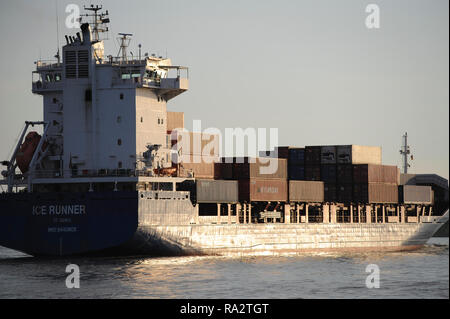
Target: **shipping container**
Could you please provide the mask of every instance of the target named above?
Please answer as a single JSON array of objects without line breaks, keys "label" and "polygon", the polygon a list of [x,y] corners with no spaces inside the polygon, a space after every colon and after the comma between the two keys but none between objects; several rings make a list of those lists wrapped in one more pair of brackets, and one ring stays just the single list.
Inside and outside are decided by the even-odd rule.
[{"label": "shipping container", "polygon": [[220,159],[220,161],[216,165],[220,171],[220,179],[229,180],[233,179],[233,165],[235,158],[229,157],[224,157]]},{"label": "shipping container", "polygon": [[353,184],[353,198],[355,202],[364,203],[398,203],[398,186],[394,184],[376,183],[366,183],[362,184]]},{"label": "shipping container", "polygon": [[235,203],[239,201],[238,192],[238,182],[229,180],[196,180],[196,199],[198,203]]},{"label": "shipping container", "polygon": [[340,203],[346,203],[353,202],[353,184],[337,184],[337,201]]},{"label": "shipping container", "polygon": [[275,179],[287,179],[287,159],[267,158],[245,158],[243,163],[235,163],[233,166],[233,179],[247,179],[252,178]]},{"label": "shipping container", "polygon": [[399,186],[399,199],[400,203],[409,204],[432,204],[433,200],[433,192],[431,186],[402,185],[404,186]]},{"label": "shipping container", "polygon": [[302,148],[293,147],[285,146],[274,147],[276,148],[272,151],[260,151],[259,153],[260,157],[267,157],[278,158],[287,159],[294,164],[303,164],[304,162],[304,149]]},{"label": "shipping container", "polygon": [[321,149],[321,164],[336,164],[337,162],[337,150],[336,146],[322,146]]},{"label": "shipping container", "polygon": [[289,157],[288,164],[291,165],[304,165],[305,161],[305,149],[303,148],[290,148],[289,151]]},{"label": "shipping container", "polygon": [[278,158],[287,159],[288,159],[289,155],[289,147],[287,146],[278,146],[280,147],[275,147],[275,151],[279,152],[277,154]]},{"label": "shipping container", "polygon": [[183,129],[184,127],[184,113],[182,112],[169,112],[168,110],[167,115],[167,131],[170,132],[171,132],[176,129]]},{"label": "shipping container", "polygon": [[353,177],[355,183],[383,183],[394,184],[398,185],[400,172],[397,166],[379,165],[365,164],[360,165],[353,165]]},{"label": "shipping container", "polygon": [[305,165],[305,180],[314,181],[321,181],[321,166],[319,165]]},{"label": "shipping container", "polygon": [[400,180],[399,185],[415,185],[416,183],[415,179],[416,175],[417,174],[407,174],[401,173],[400,176]]},{"label": "shipping container", "polygon": [[336,184],[332,183],[324,183],[324,201],[327,202],[337,202],[337,188]]},{"label": "shipping container", "polygon": [[206,162],[205,161],[198,163],[192,163],[184,162],[178,165],[179,169],[179,173],[178,176],[183,177],[190,177],[210,179],[218,178],[221,176],[220,167],[217,167],[215,162]]},{"label": "shipping container", "polygon": [[214,163],[214,179],[219,180],[231,180],[232,178],[232,172],[228,172],[225,166],[223,165],[226,165],[219,162],[215,162],[217,163]]},{"label": "shipping container", "polygon": [[306,146],[305,149],[305,165],[320,165],[321,161],[321,146]]},{"label": "shipping container", "polygon": [[324,202],[324,182],[308,181],[289,181],[289,202]]},{"label": "shipping container", "polygon": [[289,164],[288,169],[288,179],[293,180],[305,180],[305,169],[303,165],[301,165]]},{"label": "shipping container", "polygon": [[382,158],[381,147],[368,146],[352,145],[341,145],[337,147],[337,164],[373,164],[382,165]]},{"label": "shipping container", "polygon": [[288,198],[288,187],[287,180],[277,179],[271,179],[251,178],[253,179],[239,180],[239,200],[248,202],[255,201],[260,201],[264,202],[269,201],[279,201],[286,202]]},{"label": "shipping container", "polygon": [[337,183],[342,184],[352,184],[353,182],[353,165],[351,164],[341,164],[337,165]]},{"label": "shipping container", "polygon": [[321,167],[321,171],[320,180],[321,180],[328,183],[336,183],[337,179],[337,168],[335,164],[322,164]]}]

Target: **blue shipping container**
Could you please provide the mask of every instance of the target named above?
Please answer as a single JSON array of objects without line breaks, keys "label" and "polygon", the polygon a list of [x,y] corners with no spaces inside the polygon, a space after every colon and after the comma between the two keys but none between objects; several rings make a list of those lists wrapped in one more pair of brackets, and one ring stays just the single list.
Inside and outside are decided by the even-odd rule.
[{"label": "blue shipping container", "polygon": [[332,164],[326,164],[321,166],[321,180],[328,183],[336,183],[337,177],[337,169],[336,165]]},{"label": "blue shipping container", "polygon": [[289,164],[297,165],[302,164],[303,166],[305,159],[305,150],[302,148],[290,148],[289,151]]},{"label": "blue shipping container", "polygon": [[304,180],[305,178],[305,170],[303,165],[289,165],[288,168],[288,176],[290,180]]}]

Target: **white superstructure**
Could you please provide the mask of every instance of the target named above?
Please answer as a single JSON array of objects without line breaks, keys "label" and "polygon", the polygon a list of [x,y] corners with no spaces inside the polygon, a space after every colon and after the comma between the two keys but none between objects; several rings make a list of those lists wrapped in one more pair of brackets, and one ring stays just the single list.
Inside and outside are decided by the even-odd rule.
[{"label": "white superstructure", "polygon": [[[50,147],[45,156],[39,162],[40,177],[62,177],[67,178],[101,172],[106,175],[113,170],[138,170],[171,167],[171,144],[170,137],[167,133],[167,101],[188,90],[187,67],[172,66],[171,60],[153,56],[126,58],[126,47],[122,48],[122,53],[120,57],[105,56],[103,41],[94,39],[99,37],[92,35],[90,25],[86,23],[81,26],[82,34],[78,33],[76,37],[66,37],[67,42],[62,51],[63,63],[47,64],[37,61],[37,67],[33,77],[33,93],[42,95],[44,103],[44,120],[49,126],[45,138]],[[181,76],[182,71],[186,74],[185,78]]]}]

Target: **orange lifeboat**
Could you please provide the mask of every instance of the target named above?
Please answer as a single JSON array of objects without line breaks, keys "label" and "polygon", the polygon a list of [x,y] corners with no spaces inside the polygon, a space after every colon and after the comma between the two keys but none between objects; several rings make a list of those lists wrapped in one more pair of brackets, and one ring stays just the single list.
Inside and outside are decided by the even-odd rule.
[{"label": "orange lifeboat", "polygon": [[159,176],[167,176],[176,177],[177,169],[172,167],[168,168],[166,168],[154,169],[154,173],[158,175]]},{"label": "orange lifeboat", "polygon": [[22,173],[26,173],[28,170],[32,159],[38,145],[40,141],[41,137],[37,132],[29,132],[26,137],[19,150],[16,156],[16,161],[19,168]]}]

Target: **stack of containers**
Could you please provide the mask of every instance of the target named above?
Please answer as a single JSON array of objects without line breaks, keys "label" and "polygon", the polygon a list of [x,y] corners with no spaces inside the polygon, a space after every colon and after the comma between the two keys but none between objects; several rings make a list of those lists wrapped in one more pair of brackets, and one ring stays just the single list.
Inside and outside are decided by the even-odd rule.
[{"label": "stack of containers", "polygon": [[[271,158],[246,158],[241,159],[238,163],[234,163],[232,171],[233,179],[239,180],[239,200],[242,202],[246,202],[287,201],[288,192],[287,175],[287,159]],[[272,171],[269,167],[275,168]]]},{"label": "stack of containers", "polygon": [[324,188],[325,196],[324,200],[327,202],[333,202],[337,201],[337,172],[336,159],[337,155],[336,146],[321,146],[321,179],[324,183]]},{"label": "stack of containers", "polygon": [[321,146],[305,146],[305,152],[304,156],[305,160],[305,180],[314,181],[321,181]]},{"label": "stack of containers", "polygon": [[280,147],[275,147],[275,151],[261,151],[259,156],[265,158],[267,157],[278,158],[287,160],[288,168],[288,180],[305,180],[305,150],[304,148],[285,146],[278,146]]},{"label": "stack of containers", "polygon": [[[176,145],[177,152],[172,154],[172,162],[175,163],[180,163],[179,168],[178,176],[187,177],[191,174],[197,178],[208,179],[221,178],[220,166],[215,163],[219,162],[219,158],[218,154],[219,150],[219,136],[217,135],[207,134],[199,132],[178,132],[174,130],[171,135],[172,139],[172,149]],[[178,165],[174,163],[174,167],[178,167]]]},{"label": "stack of containers", "polygon": [[353,193],[354,201],[364,203],[398,203],[398,185],[400,172],[397,166],[378,165],[370,164],[362,164],[353,166],[354,189]]},{"label": "stack of containers", "polygon": [[[364,182],[355,177],[355,166],[372,164],[377,165],[381,165],[381,147],[364,146],[356,145],[342,145],[336,146],[337,158],[337,200],[344,203],[356,201],[357,202],[365,198],[359,198],[355,196],[355,191],[359,195],[361,189],[367,189],[363,186]],[[363,182],[358,187],[356,184]]]}]

